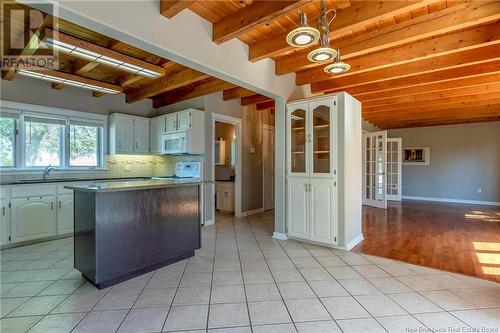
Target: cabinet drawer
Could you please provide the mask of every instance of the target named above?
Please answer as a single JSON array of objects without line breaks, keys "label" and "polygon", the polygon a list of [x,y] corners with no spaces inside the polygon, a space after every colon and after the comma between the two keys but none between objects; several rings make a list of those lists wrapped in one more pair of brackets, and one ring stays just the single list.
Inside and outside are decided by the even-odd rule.
[{"label": "cabinet drawer", "polygon": [[31,197],[49,195],[56,195],[56,189],[57,185],[51,185],[43,184],[41,185],[16,185],[11,188],[11,194],[13,198],[26,197]]}]

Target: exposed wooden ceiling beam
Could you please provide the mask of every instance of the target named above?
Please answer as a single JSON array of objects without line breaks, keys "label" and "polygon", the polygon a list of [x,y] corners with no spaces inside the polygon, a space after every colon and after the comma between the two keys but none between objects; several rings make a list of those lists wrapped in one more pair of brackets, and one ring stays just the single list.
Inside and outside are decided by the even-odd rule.
[{"label": "exposed wooden ceiling beam", "polygon": [[50,38],[79,47],[94,52],[110,57],[117,60],[125,62],[150,70],[157,72],[163,75],[165,74],[165,70],[160,66],[155,65],[150,63],[127,55],[116,51],[69,35],[46,28],[45,31],[45,37]]},{"label": "exposed wooden ceiling beam", "polygon": [[[492,2],[466,2],[451,6],[445,9],[382,28],[375,31],[355,36],[331,41],[332,47],[341,49],[343,59],[348,60],[352,58],[373,53],[432,38],[431,43],[437,36],[463,29],[469,29],[475,26],[500,19],[500,2],[496,1]],[[277,60],[275,70],[277,74],[284,74],[313,67],[322,66],[308,61],[307,54],[314,48],[309,48],[305,50],[300,50],[286,57]],[[436,44],[439,52],[444,52],[442,48],[448,46],[449,38],[443,38],[443,44]],[[455,40],[456,45],[462,44],[461,40]]]},{"label": "exposed wooden ceiling beam", "polygon": [[323,72],[312,75],[309,73],[302,75],[302,71],[296,75],[296,83],[299,85],[316,82],[321,82],[332,87],[340,86],[345,87],[353,86],[359,84],[365,84],[369,82],[379,81],[421,73],[439,70],[447,68],[458,67],[472,63],[480,63],[495,60],[500,58],[500,45],[491,45],[487,46],[428,58],[421,60],[400,64],[397,64],[390,67],[382,68],[375,67],[374,70],[350,73],[350,75],[334,76]]},{"label": "exposed wooden ceiling beam", "polygon": [[104,95],[104,93],[95,91],[92,91],[92,96],[95,97],[100,97]]},{"label": "exposed wooden ceiling beam", "polygon": [[288,0],[284,1],[280,0],[278,1],[255,1],[250,5],[225,17],[214,23],[212,29],[213,40],[217,45],[242,35],[255,28],[267,22],[289,13],[306,4],[313,0]]},{"label": "exposed wooden ceiling beam", "polygon": [[170,76],[165,76],[155,80],[150,84],[146,86],[142,87],[136,91],[127,93],[126,100],[127,103],[132,103],[146,98],[150,98],[168,91],[174,90],[184,86],[190,84],[209,78],[211,76],[191,69],[187,69],[180,72],[174,74]]},{"label": "exposed wooden ceiling beam", "polygon": [[241,100],[241,105],[244,106],[250,105],[263,102],[272,101],[273,101],[273,99],[259,94],[254,94],[254,95],[246,97],[242,97]]},{"label": "exposed wooden ceiling beam", "polygon": [[195,2],[195,0],[160,0],[160,14],[170,19],[179,13],[183,10],[187,8]]},{"label": "exposed wooden ceiling beam", "polygon": [[123,93],[123,89],[120,86],[113,84],[84,77],[59,71],[52,70],[50,69],[33,66],[20,66],[20,68],[39,73],[44,74],[50,75],[61,79],[65,79],[72,80],[91,85],[99,86],[100,87],[115,90]]},{"label": "exposed wooden ceiling beam", "polygon": [[158,108],[197,97],[203,96],[224,90],[233,88],[235,86],[233,84],[217,79],[212,79],[212,80],[199,84],[195,86],[177,90],[170,93],[158,96],[153,99],[153,107]]},{"label": "exposed wooden ceiling beam", "polygon": [[275,101],[273,100],[269,101],[263,102],[260,103],[257,103],[256,108],[258,110],[262,110],[271,109],[275,108]]},{"label": "exposed wooden ceiling beam", "polygon": [[51,85],[52,89],[57,90],[59,90],[63,88],[64,86],[64,84],[58,83],[53,82]]},{"label": "exposed wooden ceiling beam", "polygon": [[[368,25],[393,16],[426,6],[436,1],[435,0],[425,1],[415,0],[417,1],[386,1],[382,2],[376,1],[361,1],[352,3],[351,6],[338,11],[336,19],[330,24],[331,38],[334,40],[335,36],[355,29],[356,27]],[[277,55],[295,49],[286,42],[286,32],[266,39],[249,46],[249,60],[253,62]],[[310,22],[314,22],[314,18],[310,18]]]},{"label": "exposed wooden ceiling beam", "polygon": [[392,108],[403,103],[430,103],[434,101],[442,101],[451,98],[457,98],[465,96],[470,96],[476,94],[481,94],[495,92],[500,92],[500,81],[497,82],[472,86],[466,86],[434,92],[428,92],[411,95],[409,94],[390,98],[362,101],[363,111],[369,111],[374,109],[372,108]]},{"label": "exposed wooden ceiling beam", "polygon": [[[335,76],[335,78],[339,78],[361,73],[425,60],[430,61],[429,59],[449,55],[482,47],[500,44],[500,23],[496,23],[442,36],[416,43],[409,44],[396,48],[385,50],[380,52],[359,57],[352,59],[348,62],[351,66],[350,71],[345,74]],[[316,67],[297,73],[296,82],[299,85],[333,78],[333,76],[323,71],[324,64],[322,67]]]},{"label": "exposed wooden ceiling beam", "polygon": [[376,82],[368,82],[347,88],[343,87],[333,86],[326,81],[319,82],[311,84],[311,89],[313,93],[322,92],[336,92],[345,90],[352,95],[363,93],[384,91],[406,87],[411,87],[426,84],[433,82],[446,81],[451,79],[455,79],[468,76],[474,76],[489,73],[499,73],[500,60],[476,64],[467,64],[461,67],[440,70],[427,73],[418,73],[414,75],[383,80]]},{"label": "exposed wooden ceiling beam", "polygon": [[235,88],[224,90],[223,95],[223,100],[229,100],[236,99],[249,96],[256,94],[256,93],[250,90],[240,87],[235,87]]},{"label": "exposed wooden ceiling beam", "polygon": [[420,127],[439,126],[460,124],[499,121],[500,119],[500,115],[496,116],[474,117],[466,117],[454,119],[442,118],[438,119],[424,120],[415,120],[407,122],[400,122],[380,123],[375,126],[385,130],[389,129],[393,129],[415,127]]},{"label": "exposed wooden ceiling beam", "polygon": [[453,90],[457,88],[464,88],[469,87],[473,89],[474,87],[492,83],[500,82],[500,70],[499,72],[470,76],[459,77],[445,81],[432,82],[410,87],[395,88],[390,90],[373,92],[369,91],[353,95],[365,105],[367,103],[372,101],[376,103],[383,100],[393,98],[403,97],[421,94],[429,94],[434,92],[438,93],[442,91]]}]

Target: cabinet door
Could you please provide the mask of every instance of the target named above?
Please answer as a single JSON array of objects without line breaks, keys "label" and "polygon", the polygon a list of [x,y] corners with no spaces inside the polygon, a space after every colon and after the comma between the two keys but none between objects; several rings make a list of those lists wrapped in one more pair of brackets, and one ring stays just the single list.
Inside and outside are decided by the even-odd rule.
[{"label": "cabinet door", "polygon": [[309,151],[308,106],[307,102],[302,104],[293,105],[288,109],[287,116],[287,163],[288,175],[301,176],[307,176],[309,172],[309,163],[307,158]]},{"label": "cabinet door", "polygon": [[163,117],[159,117],[151,119],[150,126],[150,149],[152,153],[161,153],[162,141],[162,133],[164,133],[166,128],[166,117],[162,116]]},{"label": "cabinet door", "polygon": [[328,179],[310,179],[310,211],[309,213],[311,224],[310,240],[332,245],[337,244],[336,206],[337,208],[335,181]]},{"label": "cabinet door", "polygon": [[73,194],[68,194],[64,195],[58,195],[57,212],[57,234],[60,235],[69,233],[73,232],[74,228],[74,199]]},{"label": "cabinet door", "polygon": [[135,142],[134,151],[137,153],[145,153],[149,152],[149,119],[145,118],[141,118],[137,117],[138,118],[134,118],[134,134]]},{"label": "cabinet door", "polygon": [[183,112],[179,112],[177,118],[178,124],[177,129],[180,130],[186,130],[191,128],[191,112],[189,111],[185,111]]},{"label": "cabinet door", "polygon": [[166,116],[166,128],[165,132],[173,132],[177,131],[177,114],[169,114],[167,115]]},{"label": "cabinet door", "polygon": [[308,209],[309,203],[308,180],[307,178],[288,178],[288,203],[287,207],[288,227],[288,235],[299,238],[305,239],[309,239],[309,224]]},{"label": "cabinet door", "polygon": [[336,156],[336,102],[331,98],[312,102],[309,104],[310,128],[310,136],[311,148],[309,157],[311,169],[311,176],[316,177],[326,177],[333,176],[335,172]]},{"label": "cabinet door", "polygon": [[0,245],[5,245],[10,243],[9,239],[10,235],[11,221],[11,210],[9,206],[9,200],[1,200],[0,203],[0,210],[1,208],[0,217],[0,224],[1,222],[0,230]]},{"label": "cabinet door", "polygon": [[11,228],[12,242],[26,241],[55,235],[56,216],[55,203],[55,196],[48,196],[46,197],[37,197],[13,199],[12,201],[11,216]]},{"label": "cabinet door", "polygon": [[133,117],[118,115],[116,118],[116,133],[117,139],[116,137],[118,147],[117,151],[123,153],[129,153],[133,152],[134,144],[134,128]]}]

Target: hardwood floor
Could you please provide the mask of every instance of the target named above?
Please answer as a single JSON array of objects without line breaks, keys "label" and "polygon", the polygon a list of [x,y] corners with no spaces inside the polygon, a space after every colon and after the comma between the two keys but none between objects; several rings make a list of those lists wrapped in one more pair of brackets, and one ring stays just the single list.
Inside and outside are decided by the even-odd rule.
[{"label": "hardwood floor", "polygon": [[405,201],[405,202],[389,202],[387,210],[363,206],[363,232],[365,239],[352,251],[400,260],[406,262],[465,274],[500,282],[500,207],[434,203],[428,202]]}]

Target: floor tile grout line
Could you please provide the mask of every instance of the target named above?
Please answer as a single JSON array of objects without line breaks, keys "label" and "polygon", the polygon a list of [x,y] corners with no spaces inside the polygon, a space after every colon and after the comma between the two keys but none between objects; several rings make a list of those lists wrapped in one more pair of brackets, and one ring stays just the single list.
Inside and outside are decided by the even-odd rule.
[{"label": "floor tile grout line", "polygon": [[[207,312],[207,316],[205,328],[205,332],[208,332],[209,327],[210,313],[211,302],[212,294],[213,279],[214,279],[215,264],[217,249],[218,230],[218,226],[216,225],[214,220],[214,228],[215,230],[214,245],[212,263],[212,268],[210,280],[209,296]],[[201,245],[201,249],[203,247],[202,243]]]}]

